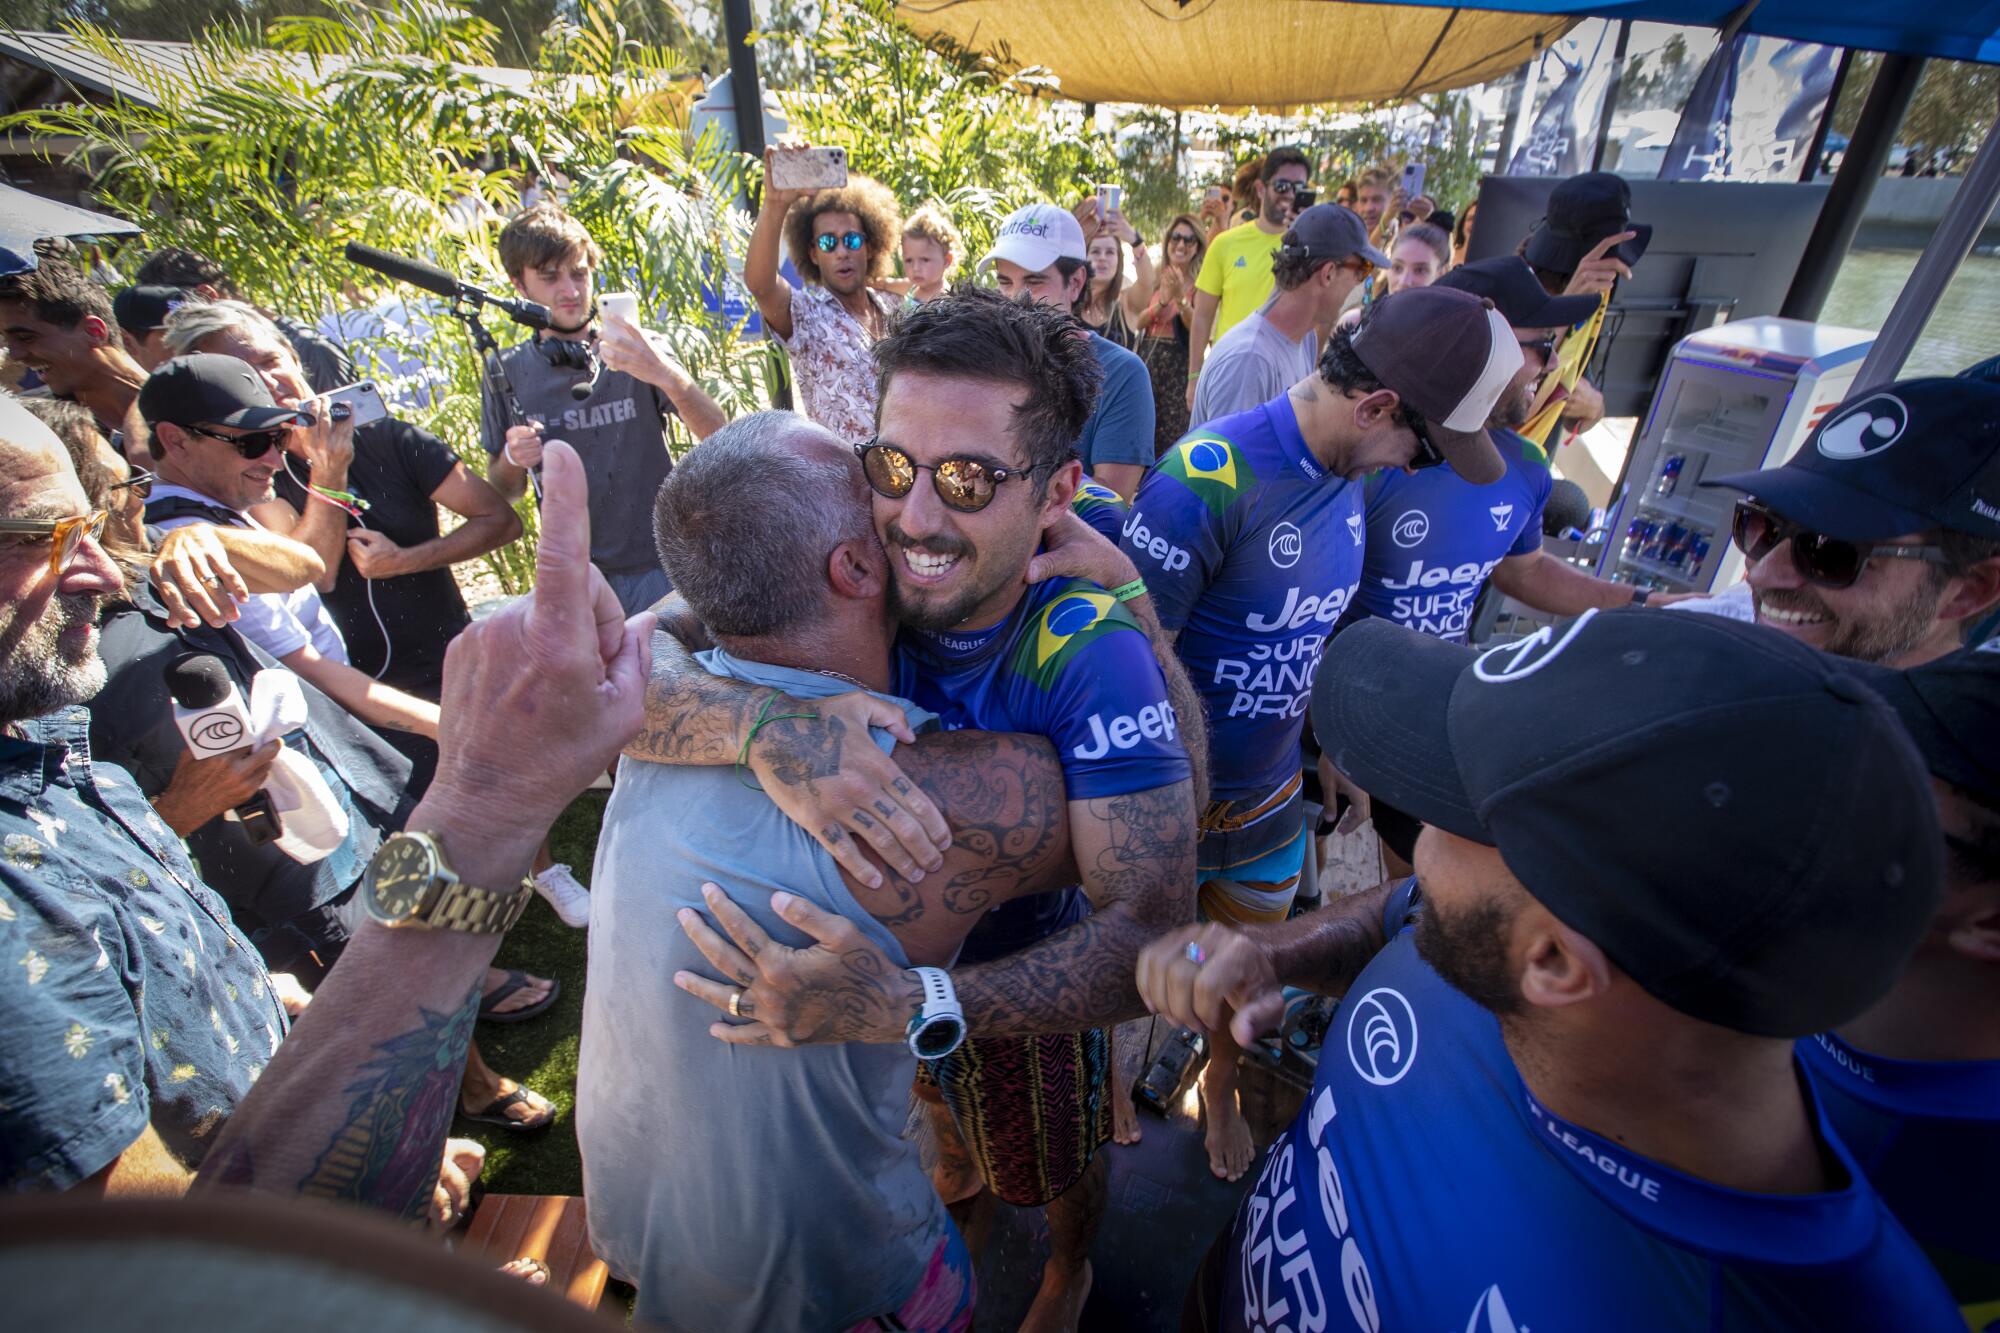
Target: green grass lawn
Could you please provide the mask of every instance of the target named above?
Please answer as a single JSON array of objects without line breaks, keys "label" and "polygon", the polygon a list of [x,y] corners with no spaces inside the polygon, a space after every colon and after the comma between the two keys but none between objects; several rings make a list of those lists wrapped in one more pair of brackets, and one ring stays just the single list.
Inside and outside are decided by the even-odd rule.
[{"label": "green grass lawn", "polygon": [[[575,1094],[586,964],[586,931],[569,929],[540,898],[530,905],[503,944],[495,965],[558,979],[563,989],[554,1007],[538,1018],[519,1024],[481,1023],[476,1036],[487,1062],[500,1074],[519,1080],[554,1103],[560,1113],[555,1125],[528,1136],[493,1127],[456,1120],[452,1134],[481,1141],[489,1152],[481,1180],[495,1193],[581,1195],[582,1181],[574,1125]],[[587,885],[608,792],[586,792],[558,820],[551,835],[555,859],[568,864]]]}]

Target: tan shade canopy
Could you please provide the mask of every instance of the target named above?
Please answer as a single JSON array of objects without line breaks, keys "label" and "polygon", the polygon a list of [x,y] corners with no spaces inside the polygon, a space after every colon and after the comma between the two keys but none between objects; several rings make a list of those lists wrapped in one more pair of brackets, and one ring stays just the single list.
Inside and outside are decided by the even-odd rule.
[{"label": "tan shade canopy", "polygon": [[1575,17],[1318,0],[1143,0],[913,0],[895,5],[898,16],[921,36],[942,35],[974,50],[1005,50],[1013,67],[1044,66],[1060,79],[1062,96],[1083,101],[1132,102],[1171,107],[1279,107],[1314,103],[1388,100],[1472,85],[1504,74],[1562,36],[1576,21]]}]

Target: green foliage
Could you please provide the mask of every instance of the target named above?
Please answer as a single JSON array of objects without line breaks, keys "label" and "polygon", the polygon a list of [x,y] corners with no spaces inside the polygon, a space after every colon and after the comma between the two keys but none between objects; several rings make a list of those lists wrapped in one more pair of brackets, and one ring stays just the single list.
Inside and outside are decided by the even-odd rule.
[{"label": "green foliage", "polygon": [[[552,25],[523,87],[491,83],[466,67],[494,64],[498,33],[490,22],[435,0],[413,0],[392,13],[343,0],[311,14],[216,30],[195,44],[187,79],[161,77],[151,63],[101,28],[72,29],[104,61],[146,83],[159,105],[77,104],[22,113],[0,127],[34,136],[75,135],[84,145],[73,161],[95,168],[94,193],[108,209],[147,223],[139,248],[181,243],[215,257],[252,299],[271,308],[309,317],[348,305],[341,284],[379,282],[343,259],[350,239],[421,257],[488,287],[508,288],[494,245],[500,216],[516,206],[524,169],[568,177],[571,207],[607,255],[603,285],[643,292],[683,361],[727,409],[759,405],[767,350],[739,342],[701,312],[700,280],[741,247],[748,223],[726,203],[740,183],[740,162],[707,144],[684,148],[680,127],[687,93],[667,77],[684,63],[675,51],[639,44],[619,24],[614,0],[586,4],[579,22]],[[447,378],[435,408],[420,418],[478,468],[478,362],[457,322],[438,317],[428,357]],[[522,504],[531,539],[487,558],[507,592],[524,591],[533,573],[533,504]]]},{"label": "green foliage", "polygon": [[894,19],[891,0],[826,0],[818,30],[807,39],[818,76],[814,88],[779,94],[794,136],[819,145],[844,147],[853,170],[882,181],[910,208],[934,198],[948,207],[974,256],[988,247],[998,222],[1013,209],[1037,199],[1071,205],[1097,181],[1113,179],[1113,157],[1104,139],[1083,132],[1080,121],[1036,95],[1047,89],[1047,79],[1038,71],[1003,72],[1006,53],[976,54],[943,43],[921,44]]},{"label": "green foliage", "polygon": [[[1909,148],[1921,159],[1935,152],[1963,155],[1974,152],[1992,125],[2000,92],[2000,68],[1968,62],[1933,60],[1927,62],[1914,98],[1894,141]],[[1836,107],[1833,126],[1840,134],[1851,135],[1882,58],[1875,52],[1856,52]]]}]

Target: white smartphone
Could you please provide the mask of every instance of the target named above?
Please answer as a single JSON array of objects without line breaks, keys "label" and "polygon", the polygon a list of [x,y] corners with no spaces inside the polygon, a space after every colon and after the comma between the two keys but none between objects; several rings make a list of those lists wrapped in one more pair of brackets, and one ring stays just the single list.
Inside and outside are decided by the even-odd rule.
[{"label": "white smartphone", "polygon": [[607,318],[616,318],[637,327],[640,319],[638,300],[635,294],[627,292],[604,293],[599,296],[597,302],[600,315]]},{"label": "white smartphone", "polygon": [[1119,211],[1122,205],[1122,186],[1114,184],[1100,184],[1095,187],[1098,213],[1100,221],[1107,219],[1111,214]]},{"label": "white smartphone", "polygon": [[1403,171],[1401,186],[1405,204],[1413,203],[1423,192],[1427,171],[1427,164],[1423,162],[1413,162],[1406,165]]},{"label": "white smartphone", "polygon": [[372,381],[362,381],[335,389],[327,395],[331,419],[335,422],[351,422],[356,429],[384,419],[388,416],[386,405],[377,385]]},{"label": "white smartphone", "polygon": [[784,190],[838,188],[847,185],[849,177],[845,150],[840,148],[778,147],[773,150],[768,183],[773,187]]}]

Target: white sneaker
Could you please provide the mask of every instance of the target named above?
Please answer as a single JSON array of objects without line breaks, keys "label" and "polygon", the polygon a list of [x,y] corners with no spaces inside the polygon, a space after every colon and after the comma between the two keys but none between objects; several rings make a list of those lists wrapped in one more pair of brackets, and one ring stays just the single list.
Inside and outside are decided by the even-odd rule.
[{"label": "white sneaker", "polygon": [[535,890],[546,900],[565,925],[579,929],[588,927],[590,915],[590,893],[575,877],[567,864],[557,863],[535,876]]}]

